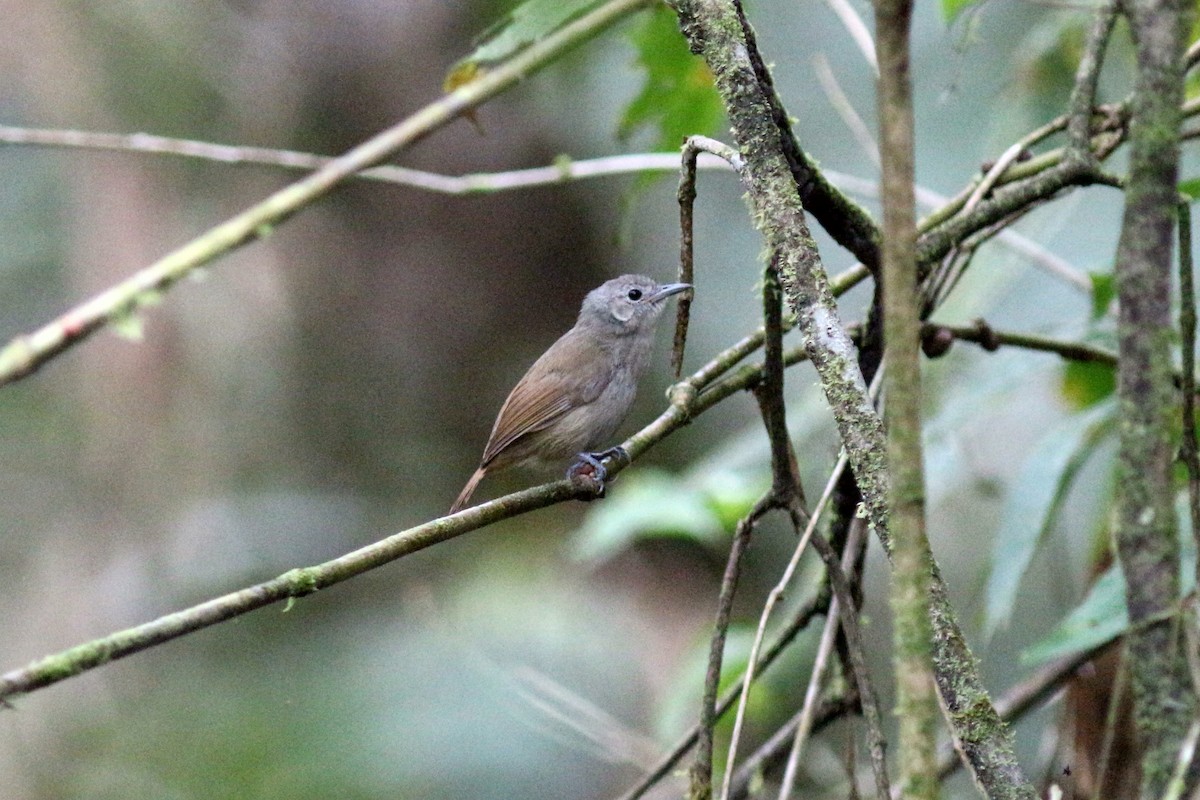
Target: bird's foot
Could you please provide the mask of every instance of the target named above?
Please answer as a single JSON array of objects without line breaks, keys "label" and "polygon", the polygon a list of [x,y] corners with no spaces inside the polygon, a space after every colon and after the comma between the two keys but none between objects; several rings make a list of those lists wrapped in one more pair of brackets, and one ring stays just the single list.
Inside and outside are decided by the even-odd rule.
[{"label": "bird's foot", "polygon": [[567,470],[566,477],[573,482],[582,480],[594,484],[595,498],[604,497],[608,477],[608,469],[605,464],[606,461],[623,466],[627,465],[630,461],[628,454],[622,447],[617,446],[603,451],[592,453],[582,452],[576,455],[577,461]]}]

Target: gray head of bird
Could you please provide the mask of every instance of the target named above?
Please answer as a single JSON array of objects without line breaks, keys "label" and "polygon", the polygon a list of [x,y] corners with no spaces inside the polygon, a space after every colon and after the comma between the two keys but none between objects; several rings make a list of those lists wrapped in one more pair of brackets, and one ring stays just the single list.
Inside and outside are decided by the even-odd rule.
[{"label": "gray head of bird", "polygon": [[634,333],[654,326],[666,306],[664,301],[671,296],[692,288],[690,284],[684,283],[659,284],[649,277],[630,274],[609,280],[588,294],[582,306],[578,322],[615,331]]}]

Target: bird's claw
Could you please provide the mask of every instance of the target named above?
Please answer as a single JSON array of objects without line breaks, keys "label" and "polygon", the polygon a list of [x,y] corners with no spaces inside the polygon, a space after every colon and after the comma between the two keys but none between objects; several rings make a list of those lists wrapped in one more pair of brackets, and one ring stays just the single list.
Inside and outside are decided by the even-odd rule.
[{"label": "bird's claw", "polygon": [[581,452],[576,455],[577,460],[567,471],[566,476],[569,480],[576,481],[583,479],[595,484],[596,497],[603,497],[608,479],[608,469],[603,462],[608,461],[622,466],[627,465],[630,461],[628,454],[622,447],[617,446],[606,450],[594,453]]}]

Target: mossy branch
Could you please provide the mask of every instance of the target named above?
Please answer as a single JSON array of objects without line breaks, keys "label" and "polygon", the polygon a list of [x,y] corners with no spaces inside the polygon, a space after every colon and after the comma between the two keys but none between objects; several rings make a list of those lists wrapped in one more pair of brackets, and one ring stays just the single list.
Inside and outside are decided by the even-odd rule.
[{"label": "mossy branch", "polygon": [[[1159,619],[1176,607],[1179,584],[1179,549],[1174,504],[1174,441],[1179,406],[1171,355],[1175,334],[1170,313],[1171,279],[1181,121],[1180,106],[1184,93],[1184,36],[1191,28],[1191,0],[1129,0],[1122,4],[1129,20],[1137,61],[1137,78],[1132,110],[1130,164],[1124,213],[1115,269],[1119,309],[1118,334],[1120,359],[1117,392],[1120,414],[1115,521],[1117,553],[1126,584],[1126,602],[1132,629],[1127,640],[1134,723],[1140,751],[1143,797],[1161,797],[1172,777],[1177,751],[1197,708],[1174,619]],[[1188,784],[1194,788],[1200,770],[1192,770]]]}]

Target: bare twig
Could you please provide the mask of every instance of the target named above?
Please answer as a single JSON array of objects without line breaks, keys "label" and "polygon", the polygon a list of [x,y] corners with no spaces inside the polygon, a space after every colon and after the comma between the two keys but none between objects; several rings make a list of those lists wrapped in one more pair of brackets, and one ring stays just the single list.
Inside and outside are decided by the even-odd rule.
[{"label": "bare twig", "polygon": [[767,622],[776,605],[781,601],[793,577],[809,541],[813,537],[816,526],[847,464],[847,460],[843,453],[835,466],[824,490],[812,512],[807,524],[780,579],[768,595],[763,607],[752,644],[747,668],[740,682],[742,689],[729,746],[729,754],[726,760],[727,769],[721,792],[721,798],[728,798],[735,759],[744,723],[750,688],[756,676],[756,667],[758,656],[766,631]]},{"label": "bare twig", "polygon": [[[547,166],[508,171],[446,175],[394,165],[380,165],[358,172],[352,177],[450,195],[487,194],[561,184],[575,180],[654,172],[675,172],[679,166],[679,153],[658,153],[626,154],[579,160],[564,157]],[[262,165],[287,169],[311,171],[327,166],[335,158],[306,152],[269,148],[227,145],[140,133],[124,134],[57,129],[43,129],[0,126],[0,144],[27,145],[61,148],[176,156],[228,164]],[[731,166],[720,158],[700,155],[698,169],[729,171]]]},{"label": "bare twig", "polygon": [[[1177,207],[1178,224],[1180,303],[1179,321],[1181,341],[1181,372],[1180,385],[1183,406],[1181,457],[1189,475],[1188,492],[1190,517],[1193,537],[1200,544],[1200,451],[1197,440],[1195,390],[1195,356],[1197,317],[1194,284],[1190,203],[1181,201]],[[1200,546],[1197,550],[1197,573],[1200,577]]]},{"label": "bare twig", "polygon": [[825,564],[834,595],[838,618],[846,638],[848,654],[862,708],[868,727],[868,743],[879,800],[890,800],[890,790],[885,753],[886,743],[882,730],[882,720],[875,691],[871,681],[865,658],[865,649],[851,587],[845,571],[850,566],[845,559],[853,557],[857,550],[857,537],[864,526],[861,520],[856,520],[852,527],[843,562],[839,563],[837,555],[829,543],[819,536],[814,539],[814,545]]},{"label": "bare twig", "polygon": [[[836,614],[839,604],[835,597],[830,609],[818,645],[792,743],[786,762],[778,796],[779,800],[791,800],[801,757],[810,734],[817,708],[820,690],[835,642],[838,628],[838,618]],[[728,798],[727,792],[722,798]]]},{"label": "bare twig", "polygon": [[[682,147],[682,166],[677,196],[680,207],[680,261],[678,280],[685,283],[694,284],[694,246],[693,213],[696,194],[696,173],[698,156],[703,152],[719,157],[740,174],[744,168],[743,161],[736,151],[724,144],[705,136],[690,136]],[[692,300],[692,293],[684,293],[678,301],[676,322],[672,353],[672,371],[677,381],[682,373],[683,355]]]},{"label": "bare twig", "polygon": [[773,505],[773,496],[769,493],[758,501],[748,514],[738,523],[720,589],[717,615],[711,642],[698,727],[699,735],[694,761],[689,774],[691,787],[689,796],[695,798],[711,798],[714,728],[717,717],[717,699],[726,637],[741,566],[741,560],[757,522]]},{"label": "bare twig", "polygon": [[1074,151],[1075,157],[1092,158],[1091,141],[1091,123],[1097,87],[1105,50],[1115,22],[1116,14],[1116,3],[1112,0],[1106,0],[1095,12],[1095,20],[1078,67],[1069,105],[1068,137],[1070,150]]},{"label": "bare twig", "polygon": [[[866,124],[842,89],[827,59],[823,53],[818,52],[811,57],[811,62],[820,85],[830,103],[856,140],[860,148],[878,169],[880,163],[879,148]],[[831,2],[845,2],[845,0],[827,0]]]},{"label": "bare twig", "polygon": [[[379,181],[450,195],[484,194],[556,185],[575,180],[657,172],[674,172],[680,167],[677,153],[640,153],[579,160],[564,158],[549,166],[500,172],[447,175],[392,165],[377,166],[356,173],[353,178]],[[173,155],[234,164],[257,164],[294,169],[312,170],[327,165],[333,158],[296,151],[225,145],[144,134],[120,134],[0,126],[0,143]],[[1087,292],[1091,285],[1084,274],[1020,232],[1006,229],[999,234],[1000,241],[1042,268]],[[821,172],[828,180],[845,191],[877,198],[878,182],[827,169]],[[918,186],[918,200],[926,207],[947,209],[953,200]],[[732,167],[725,160],[702,152],[695,163],[698,170],[730,171]],[[1066,127],[1065,115],[1043,127],[1051,134]],[[1021,139],[1027,143],[1042,138],[1041,128]]]},{"label": "bare twig", "polygon": [[[801,630],[805,629],[814,617],[827,611],[830,600],[827,591],[822,591],[804,602],[761,656],[748,664],[759,676],[773,663]],[[699,737],[699,725],[695,725],[683,736],[647,775],[623,795],[619,800],[638,800],[649,789],[665,777],[696,743]],[[743,681],[734,681],[717,705],[717,717],[722,717],[742,695]]]},{"label": "bare twig", "polygon": [[826,4],[837,16],[876,75],[878,75],[878,67],[874,42],[866,25],[852,5],[846,0],[826,0]]},{"label": "bare twig", "polygon": [[[789,749],[789,743],[793,740],[805,711],[801,710],[777,730],[738,767],[732,781],[729,800],[740,800],[748,796],[751,785],[770,765],[783,757],[784,751]],[[824,700],[812,716],[811,731],[815,733],[820,731],[829,723],[854,711],[857,707],[857,696],[850,690],[841,695]]]},{"label": "bare twig", "polygon": [[1027,152],[1027,145],[1022,141],[1018,141],[1009,146],[988,170],[970,195],[963,207],[963,212],[968,213],[974,210],[978,204],[992,189],[1000,178],[1014,162]]},{"label": "bare twig", "polygon": [[1117,354],[1105,348],[1080,342],[1067,341],[1038,335],[996,330],[980,318],[969,326],[926,323],[923,327],[923,337],[935,336],[944,331],[955,339],[974,343],[989,351],[994,351],[1003,345],[1056,354],[1068,360],[1103,364],[1117,366]]}]

